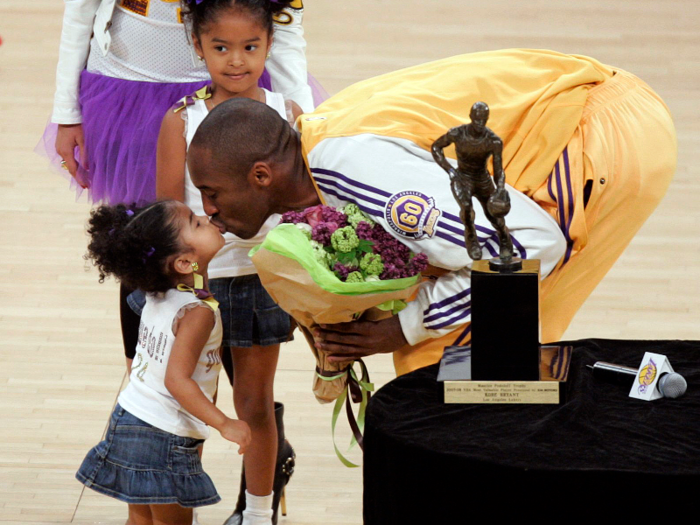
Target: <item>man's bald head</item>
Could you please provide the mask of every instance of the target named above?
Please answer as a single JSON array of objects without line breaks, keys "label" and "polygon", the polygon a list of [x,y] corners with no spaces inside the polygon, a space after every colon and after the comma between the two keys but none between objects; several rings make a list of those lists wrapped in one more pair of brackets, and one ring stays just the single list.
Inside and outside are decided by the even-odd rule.
[{"label": "man's bald head", "polygon": [[[205,158],[208,164],[206,167],[194,166],[203,169],[189,170],[198,172],[198,179],[212,171],[231,176],[242,176],[247,174],[257,161],[273,161],[284,156],[294,132],[286,120],[282,119],[276,111],[265,104],[246,98],[233,98],[219,104],[212,110],[199,126],[190,145],[190,151],[196,152],[199,159]],[[205,155],[198,154],[205,151]]]}]

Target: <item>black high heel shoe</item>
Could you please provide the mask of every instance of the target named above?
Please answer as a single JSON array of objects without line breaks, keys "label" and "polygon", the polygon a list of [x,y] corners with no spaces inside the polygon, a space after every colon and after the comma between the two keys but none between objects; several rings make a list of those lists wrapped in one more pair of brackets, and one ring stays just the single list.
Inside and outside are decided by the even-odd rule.
[{"label": "black high heel shoe", "polygon": [[[286,499],[286,486],[294,471],[296,455],[290,443],[285,439],[283,419],[284,407],[281,403],[275,402],[274,413],[278,436],[278,448],[273,487],[274,494],[272,506],[273,511],[272,524],[277,525],[280,507],[283,516],[287,516]],[[224,523],[224,525],[241,525],[243,520],[243,512],[246,507],[246,500],[245,495],[246,491],[245,468],[243,467],[239,494],[237,503],[233,513]]]}]

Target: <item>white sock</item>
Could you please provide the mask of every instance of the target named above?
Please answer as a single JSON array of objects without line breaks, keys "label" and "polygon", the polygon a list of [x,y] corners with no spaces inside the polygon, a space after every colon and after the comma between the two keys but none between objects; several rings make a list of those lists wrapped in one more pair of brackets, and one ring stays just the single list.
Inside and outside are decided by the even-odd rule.
[{"label": "white sock", "polygon": [[271,521],[273,513],[272,509],[273,493],[266,496],[257,496],[250,494],[246,489],[246,507],[243,513],[243,520],[242,525],[271,525]]}]

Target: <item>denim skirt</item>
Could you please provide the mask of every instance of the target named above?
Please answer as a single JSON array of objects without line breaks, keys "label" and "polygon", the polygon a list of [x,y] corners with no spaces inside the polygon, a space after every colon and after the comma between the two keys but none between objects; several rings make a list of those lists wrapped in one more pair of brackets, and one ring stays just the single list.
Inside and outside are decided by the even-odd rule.
[{"label": "denim skirt", "polygon": [[248,348],[252,346],[269,346],[286,342],[293,339],[289,335],[291,324],[290,316],[278,306],[263,287],[257,274],[234,277],[210,279],[209,283],[210,291],[219,303],[223,327],[223,337],[222,346]]},{"label": "denim skirt", "polygon": [[93,490],[131,504],[178,504],[183,507],[198,507],[217,503],[221,500],[211,479],[203,470],[198,452],[204,440],[176,436],[156,428],[132,415],[117,404],[112,414],[105,439],[89,451],[76,475],[78,480]]}]

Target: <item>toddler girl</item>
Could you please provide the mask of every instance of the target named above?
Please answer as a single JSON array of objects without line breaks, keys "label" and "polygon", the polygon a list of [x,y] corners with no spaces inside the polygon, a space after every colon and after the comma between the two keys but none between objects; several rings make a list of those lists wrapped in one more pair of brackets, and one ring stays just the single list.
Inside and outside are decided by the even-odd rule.
[{"label": "toddler girl", "polygon": [[221,321],[216,302],[208,292],[207,273],[208,264],[224,243],[221,233],[206,217],[196,216],[184,204],[174,201],[161,201],[139,210],[132,210],[122,206],[101,206],[92,212],[88,232],[91,238],[87,255],[100,269],[100,280],[111,274],[127,285],[147,292],[147,301],[142,314],[137,349],[128,386],[119,396],[104,440],[88,453],[76,476],[87,487],[129,503],[129,523],[135,525],[161,523],[191,525],[192,508],[217,503],[220,498],[209,476],[202,469],[198,450],[209,434],[208,425],[216,428],[224,438],[239,444],[239,453],[244,453],[251,442],[251,431],[245,422],[229,418],[212,403],[220,367]]}]

